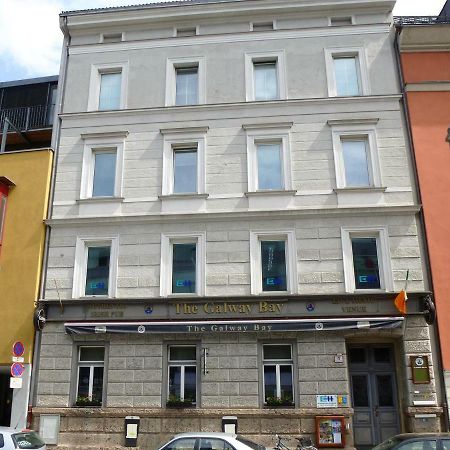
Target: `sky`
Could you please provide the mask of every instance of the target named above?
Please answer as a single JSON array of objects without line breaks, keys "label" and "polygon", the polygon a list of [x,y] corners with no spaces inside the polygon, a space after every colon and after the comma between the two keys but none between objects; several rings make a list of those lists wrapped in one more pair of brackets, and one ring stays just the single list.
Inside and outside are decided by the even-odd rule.
[{"label": "sky", "polygon": [[[59,28],[59,12],[64,11],[135,4],[151,3],[153,0],[11,0],[0,0],[0,82],[52,75],[58,75],[62,43],[62,33]],[[446,0],[397,0],[393,13],[397,15],[438,15]]]}]

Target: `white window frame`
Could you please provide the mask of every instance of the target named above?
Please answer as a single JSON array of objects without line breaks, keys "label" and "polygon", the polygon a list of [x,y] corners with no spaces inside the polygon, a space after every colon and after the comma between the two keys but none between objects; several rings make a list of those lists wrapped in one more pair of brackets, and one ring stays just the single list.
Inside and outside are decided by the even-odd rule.
[{"label": "white window frame", "polygon": [[[121,86],[120,105],[120,109],[125,109],[127,106],[127,95],[128,73],[128,62],[117,62],[119,63],[105,64],[95,64],[91,66],[90,83],[88,101],[88,111],[99,111],[99,105],[101,81],[101,75],[105,73],[121,73]],[[105,112],[109,110],[101,110]]]},{"label": "white window frame", "polygon": [[194,106],[197,104],[189,105],[176,105],[176,70],[179,68],[187,68],[196,66],[198,69],[198,104],[206,104],[206,85],[205,62],[205,57],[201,56],[195,57],[173,58],[168,58],[166,64],[166,87],[165,106]]},{"label": "white window frame", "polygon": [[268,100],[273,101],[287,99],[287,88],[285,64],[285,55],[284,51],[274,51],[276,52],[252,53],[245,53],[245,77],[246,97],[246,101],[255,101],[254,67],[254,63],[261,62],[276,62],[277,71],[278,93],[278,99]]},{"label": "white window frame", "polygon": [[[298,289],[297,276],[297,256],[295,231],[275,230],[268,231],[265,230],[261,231],[250,231],[250,258],[251,280],[251,295],[265,295],[292,294],[296,293]],[[267,241],[267,240],[282,241],[286,242],[285,246],[286,258],[285,256],[286,265],[287,291],[262,291],[261,242],[262,240]]]},{"label": "white window frame", "polygon": [[[206,232],[184,234],[180,233],[167,233],[161,235],[161,254],[160,277],[160,293],[161,297],[203,296],[205,293],[205,271],[206,249]],[[173,247],[173,243],[196,243],[196,293],[172,293]]]},{"label": "white window frame", "polygon": [[[115,298],[117,289],[117,276],[118,254],[118,244],[119,240],[117,236],[110,237],[77,237],[75,252],[75,257],[73,283],[72,296],[74,298],[89,298],[96,297]],[[110,246],[110,259],[109,270],[108,291],[108,295],[86,295],[85,290],[87,271],[88,248],[93,247],[101,247],[103,246]]]},{"label": "white window frame", "polygon": [[[351,227],[353,228],[342,227],[341,230],[345,287],[346,292],[351,293],[392,292],[394,289],[390,252],[389,248],[388,229],[385,227],[377,227],[365,228]],[[353,259],[353,255],[351,239],[353,237],[376,238],[377,242],[377,252],[380,282],[380,289],[356,289]]]},{"label": "white window frame", "polygon": [[250,125],[245,125],[242,127],[246,130],[247,136],[247,159],[248,181],[248,192],[271,192],[271,190],[260,190],[258,187],[258,170],[257,145],[267,143],[280,142],[283,187],[279,191],[288,191],[292,189],[291,161],[290,152],[290,135],[289,130],[293,123],[287,123],[285,124],[267,124],[265,128],[263,123],[254,126]]},{"label": "white window frame", "polygon": [[[106,366],[105,362],[107,355],[106,356],[107,349],[105,345],[79,345],[76,347],[77,351],[77,371],[75,391],[75,403],[78,397],[79,384],[80,368],[83,367],[89,367],[90,369],[88,400],[92,400],[93,388],[93,382],[94,368],[99,367],[103,367],[103,373],[102,394],[101,405],[104,406],[105,392],[106,382],[105,384],[106,374]],[[85,347],[103,348],[104,352],[103,363],[99,361],[80,361],[81,352],[81,348],[87,348]]]},{"label": "white window frame", "polygon": [[[332,134],[333,152],[336,176],[336,183],[337,189],[349,189],[380,188],[382,185],[381,173],[377,143],[376,129],[375,125],[377,121],[373,120],[365,124],[351,124],[344,121],[330,121],[328,122],[332,129]],[[345,170],[342,141],[345,140],[365,140],[367,143],[367,161],[369,177],[369,186],[346,186]]]},{"label": "white window frame", "polygon": [[197,147],[197,191],[192,194],[204,194],[206,191],[205,157],[206,151],[206,135],[208,128],[195,128],[193,129],[177,129],[159,130],[163,135],[163,166],[162,189],[162,196],[179,195],[188,195],[193,193],[174,193],[174,149],[181,148]]},{"label": "white window frame", "polygon": [[[168,401],[170,396],[169,393],[170,385],[169,387],[170,377],[170,367],[181,367],[180,388],[180,400],[184,401],[185,399],[184,395],[185,385],[185,367],[196,367],[196,397],[193,404],[196,405],[197,401],[199,388],[198,377],[199,373],[198,354],[198,346],[194,343],[192,344],[169,344],[167,347],[167,380],[166,395]],[[188,360],[170,361],[170,349],[173,347],[190,347],[195,348],[196,352],[196,360]]]},{"label": "white window frame", "polygon": [[[118,133],[104,134],[82,135],[84,142],[82,170],[81,176],[80,199],[89,199],[122,198],[123,170],[123,160],[124,156],[125,138],[128,132],[116,132]],[[92,197],[95,165],[95,152],[116,150],[116,165],[115,178],[114,193],[113,197],[105,196]]]},{"label": "white window frame", "polygon": [[[266,404],[265,382],[264,371],[264,366],[275,366],[276,370],[276,382],[277,398],[281,398],[281,387],[280,366],[286,366],[291,365],[291,372],[292,380],[291,378],[292,392],[292,404],[295,404],[295,399],[296,395],[294,379],[294,358],[293,351],[294,353],[293,345],[289,343],[263,343],[261,347],[262,357],[262,383],[263,403]],[[291,357],[289,360],[277,359],[264,359],[264,347],[269,346],[275,347],[276,346],[281,346],[283,345],[289,345],[291,349]]]},{"label": "white window frame", "polygon": [[360,91],[359,96],[370,95],[370,90],[369,77],[365,49],[357,47],[350,47],[346,48],[325,48],[325,59],[328,93],[329,97],[338,97],[334,65],[334,57],[354,57],[356,61],[358,80]]}]

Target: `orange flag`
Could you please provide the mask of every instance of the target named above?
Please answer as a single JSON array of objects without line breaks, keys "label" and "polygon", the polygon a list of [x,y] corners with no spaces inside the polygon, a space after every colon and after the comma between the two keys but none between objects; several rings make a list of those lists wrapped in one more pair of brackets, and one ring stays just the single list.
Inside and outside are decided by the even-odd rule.
[{"label": "orange flag", "polygon": [[407,294],[405,290],[404,289],[400,291],[400,292],[396,297],[394,301],[394,303],[399,312],[403,314],[404,315],[406,315],[407,309]]}]

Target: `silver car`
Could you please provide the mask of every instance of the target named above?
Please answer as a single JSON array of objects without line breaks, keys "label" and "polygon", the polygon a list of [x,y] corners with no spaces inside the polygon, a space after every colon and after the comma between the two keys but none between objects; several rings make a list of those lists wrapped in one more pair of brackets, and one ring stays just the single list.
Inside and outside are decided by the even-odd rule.
[{"label": "silver car", "polygon": [[0,427],[0,449],[3,450],[28,449],[39,450],[46,450],[47,448],[44,442],[36,432],[29,430],[20,430],[12,428],[6,427]]},{"label": "silver car", "polygon": [[172,439],[162,446],[159,450],[265,450],[265,447],[239,435],[220,432],[190,432],[176,435]]}]

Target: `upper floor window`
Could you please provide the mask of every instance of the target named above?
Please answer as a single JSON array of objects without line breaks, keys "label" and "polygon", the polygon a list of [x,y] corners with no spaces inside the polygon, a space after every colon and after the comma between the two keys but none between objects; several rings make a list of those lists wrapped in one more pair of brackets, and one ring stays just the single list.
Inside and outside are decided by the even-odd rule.
[{"label": "upper floor window", "polygon": [[291,189],[291,174],[290,153],[289,130],[293,123],[279,123],[277,124],[266,124],[244,125],[243,126],[247,133],[247,158],[248,180],[248,192],[267,191],[285,191]]},{"label": "upper floor window", "polygon": [[162,196],[192,194],[205,194],[205,154],[206,136],[207,128],[197,128],[192,129],[174,129],[160,130],[164,136],[163,161],[163,169]]},{"label": "upper floor window", "polygon": [[275,232],[268,232],[250,232],[250,238],[251,286],[252,294],[273,293],[295,293],[297,285],[296,276],[296,261],[295,236],[293,231]]},{"label": "upper floor window", "polygon": [[73,294],[73,298],[96,296],[115,297],[116,285],[117,257],[118,242],[116,238],[99,239],[91,238],[78,238],[75,253],[75,258]]},{"label": "upper floor window", "polygon": [[338,189],[371,188],[381,188],[381,173],[378,154],[375,124],[377,123],[377,119],[362,119],[358,121],[332,120],[327,122],[332,128],[332,134],[336,176],[336,185]]},{"label": "upper floor window", "polygon": [[124,109],[126,106],[126,88],[128,69],[128,63],[119,63],[114,65],[106,64],[93,65],[91,69],[91,75],[89,95],[88,106],[88,111],[99,110],[111,110]]},{"label": "upper floor window", "polygon": [[85,140],[82,171],[81,178],[80,199],[95,198],[101,199],[107,197],[112,197],[120,198],[122,193],[122,174],[123,162],[124,142],[128,132],[114,132],[116,133],[107,134],[103,137],[98,137],[98,135],[82,135]]},{"label": "upper floor window", "polygon": [[187,37],[196,36],[198,33],[198,27],[178,27],[174,29],[174,36],[177,37]]},{"label": "upper floor window", "polygon": [[347,48],[343,49],[325,49],[326,68],[328,88],[328,95],[332,97],[339,96],[357,96],[369,94],[369,84],[367,67],[365,57],[365,51],[361,48]]},{"label": "upper floor window", "polygon": [[205,80],[204,57],[195,57],[193,58],[176,58],[167,60],[166,77],[166,106],[178,106],[193,105],[205,103]]},{"label": "upper floor window", "polygon": [[245,58],[246,97],[246,101],[264,101],[282,99],[286,98],[286,84],[285,79],[284,56],[284,52],[270,52],[266,53],[246,53]]},{"label": "upper floor window", "polygon": [[346,288],[347,292],[376,290],[393,291],[393,282],[391,265],[387,230],[383,228],[341,228],[342,238],[344,272]]},{"label": "upper floor window", "polygon": [[250,23],[250,30],[253,31],[271,31],[275,29],[274,21],[270,21],[266,22],[254,22]]},{"label": "upper floor window", "polygon": [[121,72],[114,72],[110,73],[101,73],[100,75],[101,79],[100,83],[99,106],[98,110],[107,110],[118,109],[120,108],[121,92],[121,80],[122,76]]}]

